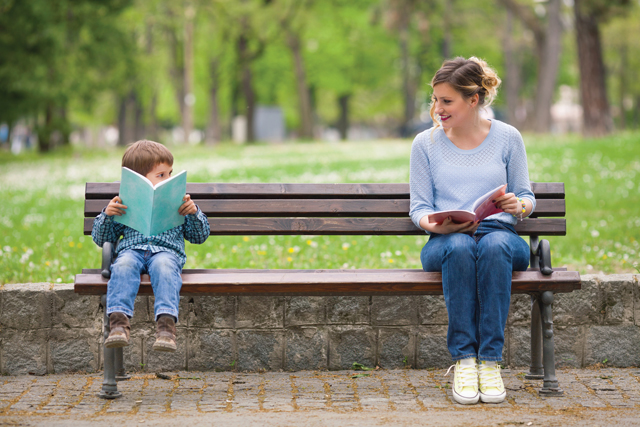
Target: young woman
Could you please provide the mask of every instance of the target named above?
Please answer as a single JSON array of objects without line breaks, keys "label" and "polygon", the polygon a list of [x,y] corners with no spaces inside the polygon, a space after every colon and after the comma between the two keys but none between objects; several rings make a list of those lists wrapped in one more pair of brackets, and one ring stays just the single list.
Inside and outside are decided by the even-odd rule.
[{"label": "young woman", "polygon": [[[448,348],[455,363],[453,397],[460,404],[474,404],[480,401],[492,403],[502,402],[506,396],[498,362],[502,360],[505,327],[510,305],[512,271],[526,270],[529,260],[529,247],[517,234],[513,226],[535,209],[535,199],[530,186],[525,148],[521,135],[515,128],[499,121],[482,119],[481,110],[491,103],[501,82],[496,73],[483,61],[474,57],[467,59],[461,57],[444,62],[431,81],[433,92],[431,110],[434,127],[418,135],[414,140],[411,153],[410,184],[411,198],[410,215],[414,223],[431,236],[420,254],[424,271],[441,272],[449,322],[447,338]],[[495,206],[503,211],[478,222],[455,223],[450,217],[439,223],[429,222],[429,215],[439,211],[470,209],[475,200],[503,184],[507,184],[506,194],[495,199]]]}]

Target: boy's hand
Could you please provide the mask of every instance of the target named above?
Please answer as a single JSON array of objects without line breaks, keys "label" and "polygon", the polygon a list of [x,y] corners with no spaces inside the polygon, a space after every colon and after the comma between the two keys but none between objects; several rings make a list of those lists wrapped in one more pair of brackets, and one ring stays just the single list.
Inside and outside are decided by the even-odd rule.
[{"label": "boy's hand", "polygon": [[185,216],[189,214],[196,214],[197,212],[197,208],[195,204],[191,199],[190,195],[186,194],[183,199],[184,202],[179,209],[179,214]]},{"label": "boy's hand", "polygon": [[119,196],[115,196],[110,202],[105,210],[105,215],[112,216],[116,215],[121,216],[127,213],[126,212],[127,206],[122,204],[122,200]]}]

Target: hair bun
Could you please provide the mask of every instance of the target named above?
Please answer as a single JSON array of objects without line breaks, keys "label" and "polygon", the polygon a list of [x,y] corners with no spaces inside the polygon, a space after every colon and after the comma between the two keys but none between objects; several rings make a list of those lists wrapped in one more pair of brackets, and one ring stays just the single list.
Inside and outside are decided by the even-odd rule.
[{"label": "hair bun", "polygon": [[479,58],[475,57],[470,57],[469,60],[475,62],[481,67],[482,71],[482,85],[487,92],[486,98],[486,105],[490,105],[495,97],[497,96],[497,90],[501,83],[501,79],[500,79],[495,71],[483,60]]}]

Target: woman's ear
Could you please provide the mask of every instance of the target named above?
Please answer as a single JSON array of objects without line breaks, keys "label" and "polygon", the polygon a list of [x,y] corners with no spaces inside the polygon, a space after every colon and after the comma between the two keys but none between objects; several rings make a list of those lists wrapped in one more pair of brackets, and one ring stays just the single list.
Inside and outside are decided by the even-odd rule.
[{"label": "woman's ear", "polygon": [[479,94],[475,93],[477,94],[475,94],[469,98],[469,101],[470,107],[474,107],[478,105],[479,101]]}]

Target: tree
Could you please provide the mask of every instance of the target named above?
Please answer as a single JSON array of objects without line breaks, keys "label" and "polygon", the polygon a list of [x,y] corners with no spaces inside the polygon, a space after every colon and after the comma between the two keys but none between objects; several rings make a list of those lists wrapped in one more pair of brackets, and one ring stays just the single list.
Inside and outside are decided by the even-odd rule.
[{"label": "tree", "polygon": [[109,75],[117,66],[114,56],[124,56],[128,50],[118,20],[121,14],[129,5],[129,0],[108,0],[104,1],[74,0],[51,2],[44,0],[34,0],[29,2],[15,1],[3,3],[0,19],[0,97],[4,100],[0,109],[0,120],[14,121],[22,117],[31,117],[35,123],[40,151],[46,152],[53,148],[54,142],[66,143],[71,129],[68,111],[70,105],[76,101],[89,106],[95,97],[110,82]]},{"label": "tree", "polygon": [[602,49],[600,30],[600,24],[620,12],[629,5],[630,0],[574,0],[574,11],[580,73],[580,91],[583,110],[583,132],[586,136],[597,137],[607,135],[612,131],[613,127],[606,87],[606,77]]},{"label": "tree", "polygon": [[[545,14],[548,18],[545,26],[531,8],[520,3],[516,0],[498,0],[533,33],[536,47],[535,51],[538,65],[537,70],[537,81],[534,105],[534,131],[541,133],[549,133],[551,126],[551,107],[555,90],[561,49],[562,24],[560,16],[561,12],[561,0],[548,0]],[[509,64],[508,69],[513,76],[512,68],[514,64]]]}]

